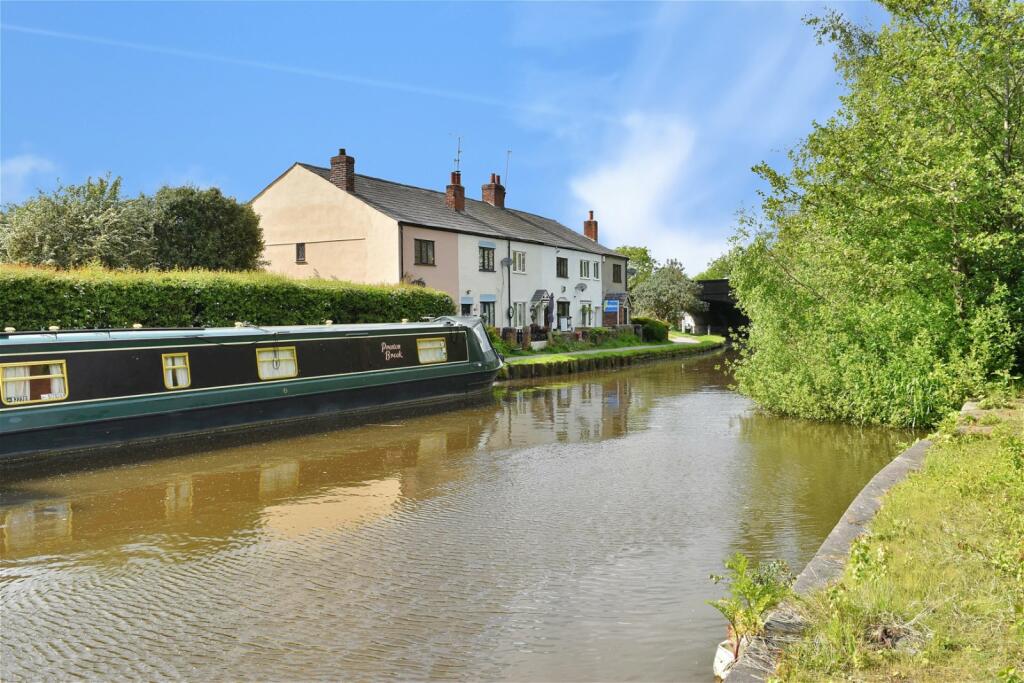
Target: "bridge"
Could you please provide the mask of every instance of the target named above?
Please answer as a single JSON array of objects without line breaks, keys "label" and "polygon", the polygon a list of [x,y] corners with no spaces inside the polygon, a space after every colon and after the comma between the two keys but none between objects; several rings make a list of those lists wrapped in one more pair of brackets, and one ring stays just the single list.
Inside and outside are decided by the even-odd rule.
[{"label": "bridge", "polygon": [[695,322],[696,332],[700,334],[713,334],[726,336],[730,328],[734,331],[748,324],[749,320],[739,309],[728,279],[698,281],[702,291],[699,298],[708,305],[708,310],[691,314]]}]

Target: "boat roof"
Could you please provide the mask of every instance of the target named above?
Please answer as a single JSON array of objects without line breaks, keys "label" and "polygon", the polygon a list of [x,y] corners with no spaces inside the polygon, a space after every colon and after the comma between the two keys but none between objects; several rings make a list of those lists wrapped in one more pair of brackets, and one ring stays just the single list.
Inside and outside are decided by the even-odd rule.
[{"label": "boat roof", "polygon": [[195,339],[237,337],[275,337],[280,335],[307,334],[335,334],[381,332],[396,332],[412,329],[427,329],[457,326],[469,327],[477,323],[480,318],[449,316],[420,322],[392,323],[299,325],[289,326],[265,326],[245,325],[230,327],[166,328],[132,328],[80,330],[29,331],[0,332],[0,347],[13,345],[79,342],[132,341],[171,339]]}]

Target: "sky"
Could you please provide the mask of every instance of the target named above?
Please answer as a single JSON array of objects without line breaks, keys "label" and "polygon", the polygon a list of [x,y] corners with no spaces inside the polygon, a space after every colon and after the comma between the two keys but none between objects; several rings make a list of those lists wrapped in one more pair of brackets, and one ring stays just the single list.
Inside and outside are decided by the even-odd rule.
[{"label": "sky", "polygon": [[[761,183],[749,169],[761,160],[786,169],[786,151],[835,110],[842,88],[834,71],[831,47],[819,45],[801,18],[826,11],[826,4],[805,2],[547,3],[299,3],[185,2],[0,3],[0,201],[10,202],[108,173],[121,177],[127,193],[152,192],[165,184],[214,186],[246,202],[297,161],[326,166],[341,146],[356,158],[356,172],[443,191],[461,138],[461,169],[468,196],[476,198],[492,171],[504,175],[508,206],[548,216],[579,230],[588,209],[600,222],[600,241],[608,246],[647,245],[658,259],[677,258],[694,274],[725,249],[739,210],[756,208]],[[847,2],[835,6],[847,16],[877,27],[885,21],[884,11],[871,3]]]}]

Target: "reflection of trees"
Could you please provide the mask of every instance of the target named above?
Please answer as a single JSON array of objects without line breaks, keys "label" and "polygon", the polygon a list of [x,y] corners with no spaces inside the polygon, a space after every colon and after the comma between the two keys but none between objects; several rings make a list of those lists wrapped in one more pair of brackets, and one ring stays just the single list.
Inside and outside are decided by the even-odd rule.
[{"label": "reflection of trees", "polygon": [[[792,562],[803,562],[811,556],[856,495],[877,471],[896,455],[899,445],[913,438],[911,433],[885,429],[775,417],[758,412],[737,417],[740,442],[746,452],[740,480],[736,481],[735,500],[745,509],[735,548],[758,558],[782,557]],[[777,525],[783,519],[790,535],[780,535]]]}]

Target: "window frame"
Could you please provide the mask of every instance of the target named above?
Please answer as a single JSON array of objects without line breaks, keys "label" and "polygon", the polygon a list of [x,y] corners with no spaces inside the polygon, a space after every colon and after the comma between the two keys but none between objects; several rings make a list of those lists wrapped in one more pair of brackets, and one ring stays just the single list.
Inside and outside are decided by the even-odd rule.
[{"label": "window frame", "polygon": [[295,256],[295,264],[307,264],[306,255],[306,243],[302,243],[296,243]]},{"label": "window frame", "polygon": [[522,251],[512,250],[512,273],[525,274],[526,272],[526,251]]},{"label": "window frame", "polygon": [[[291,379],[299,376],[299,366],[296,346],[291,346],[259,347],[255,349],[257,368],[257,374],[260,381],[273,381]],[[294,361],[295,369],[294,374],[285,376],[267,377],[263,377],[263,369],[260,357],[260,353],[266,351],[290,351]]]},{"label": "window frame", "polygon": [[[417,352],[417,359],[420,365],[436,364],[448,362],[447,347],[446,339],[443,337],[431,337],[427,338],[416,338]],[[425,342],[440,342],[443,353],[443,358],[439,360],[432,360],[424,361],[422,358],[422,344]]]},{"label": "window frame", "polygon": [[568,279],[568,264],[569,260],[568,257],[556,257],[556,277]]},{"label": "window frame", "polygon": [[599,261],[592,262],[592,266],[591,270],[593,279],[598,280],[600,279],[600,270],[601,262]]},{"label": "window frame", "polygon": [[585,259],[581,259],[579,263],[580,279],[590,279],[590,261]]},{"label": "window frame", "polygon": [[[517,328],[524,328],[529,326],[528,317],[528,310],[526,302],[515,302],[512,304],[513,310],[513,314],[512,327]],[[517,319],[519,322],[517,325]]]},{"label": "window frame", "polygon": [[[70,394],[70,390],[66,359],[58,360],[36,361],[24,361],[8,363],[0,363],[0,404],[13,407],[36,404],[66,401]],[[64,396],[57,398],[31,399],[31,389],[29,395],[31,400],[23,401],[7,401],[6,384],[15,381],[28,381],[44,379],[51,379],[61,377],[64,383]],[[61,365],[61,374],[56,375],[52,374],[14,378],[8,379],[3,376],[5,369],[16,367],[30,367],[37,365]]]},{"label": "window frame", "polygon": [[623,269],[621,264],[612,264],[612,282],[618,284],[622,284],[622,271]]},{"label": "window frame", "polygon": [[[435,240],[430,240],[418,238],[414,238],[414,265],[431,266],[436,266],[435,244]],[[424,257],[428,255],[429,251],[429,261],[424,260]]]},{"label": "window frame", "polygon": [[[484,324],[494,327],[496,322],[496,302],[492,301],[480,301],[480,317]],[[490,320],[484,311],[490,310]]]},{"label": "window frame", "polygon": [[479,272],[495,272],[495,247],[478,246]]},{"label": "window frame", "polygon": [[[191,385],[191,372],[190,361],[188,352],[174,352],[170,353],[161,354],[162,377],[164,384],[166,390],[175,390],[189,388]],[[182,367],[185,369],[187,382],[183,385],[173,386],[168,385],[167,380],[167,371],[179,369]],[[169,366],[167,363],[168,359],[184,356],[185,362],[184,366]]]}]

